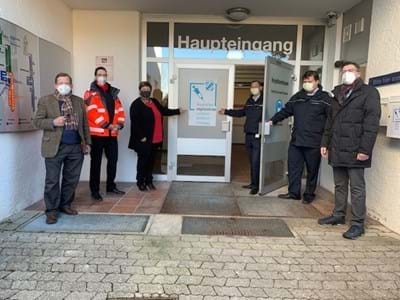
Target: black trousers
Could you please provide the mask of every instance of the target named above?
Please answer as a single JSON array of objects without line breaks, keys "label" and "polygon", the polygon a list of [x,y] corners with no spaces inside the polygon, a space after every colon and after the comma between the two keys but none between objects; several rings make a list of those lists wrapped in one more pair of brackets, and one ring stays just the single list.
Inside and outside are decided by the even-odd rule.
[{"label": "black trousers", "polygon": [[334,216],[341,217],[345,217],[347,209],[349,184],[350,184],[351,199],[352,225],[363,226],[366,216],[366,189],[364,175],[364,168],[333,167],[334,180],[335,186],[335,207],[333,213]]},{"label": "black trousers", "polygon": [[307,172],[307,176],[306,187],[304,194],[304,198],[310,199],[314,199],[315,195],[315,191],[317,184],[319,170],[321,159],[320,148],[301,147],[290,144],[288,152],[288,165],[289,187],[289,193],[293,196],[300,197],[301,193],[301,181],[305,163]]},{"label": "black trousers", "polygon": [[137,150],[137,175],[136,177],[137,181],[137,185],[145,184],[149,184],[153,183],[153,172],[155,160],[156,155],[158,150],[162,145],[162,143],[150,144],[144,143]]},{"label": "black trousers", "polygon": [[[55,157],[45,159],[46,174],[45,183],[44,199],[46,207],[46,212],[55,212],[63,208],[70,208],[74,197],[75,190],[79,181],[82,166],[84,158],[80,144],[73,145],[61,144]],[[62,171],[61,193],[60,190],[60,175]]]},{"label": "black trousers", "polygon": [[90,188],[92,193],[99,192],[100,186],[100,181],[101,167],[103,152],[104,150],[107,160],[107,190],[111,190],[116,187],[115,182],[116,173],[118,157],[118,142],[116,137],[105,137],[91,136],[92,141],[90,170]]},{"label": "black trousers", "polygon": [[254,187],[258,188],[259,186],[260,161],[261,146],[260,139],[255,137],[255,134],[246,134],[245,143],[249,158],[251,173],[250,171],[251,179],[251,185]]}]

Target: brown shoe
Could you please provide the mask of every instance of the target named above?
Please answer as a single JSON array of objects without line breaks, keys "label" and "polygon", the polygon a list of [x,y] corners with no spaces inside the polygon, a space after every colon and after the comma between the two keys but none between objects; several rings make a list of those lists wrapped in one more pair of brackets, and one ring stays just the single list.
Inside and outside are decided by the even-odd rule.
[{"label": "brown shoe", "polygon": [[46,224],[53,224],[57,223],[57,214],[53,212],[51,212],[46,214]]},{"label": "brown shoe", "polygon": [[67,207],[64,208],[60,209],[61,212],[66,214],[69,215],[77,215],[78,213],[79,212],[71,208]]}]

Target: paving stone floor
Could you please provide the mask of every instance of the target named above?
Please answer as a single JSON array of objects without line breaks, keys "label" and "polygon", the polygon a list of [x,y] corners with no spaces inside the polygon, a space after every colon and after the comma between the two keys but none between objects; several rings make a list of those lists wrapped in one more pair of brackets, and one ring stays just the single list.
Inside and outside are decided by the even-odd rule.
[{"label": "paving stone floor", "polygon": [[[162,230],[163,226],[150,224],[145,234],[112,235],[108,234],[32,233],[18,231],[19,226],[41,212],[25,211],[0,223],[0,299],[66,299],[70,300],[85,299],[105,299],[148,296],[177,296],[179,300],[280,299],[400,299],[400,237],[381,225],[369,223],[365,236],[356,241],[345,240],[340,236],[347,226],[323,227],[317,225],[314,218],[284,218],[296,238],[272,238],[183,235]],[[171,225],[178,216],[160,215],[164,222]]]}]

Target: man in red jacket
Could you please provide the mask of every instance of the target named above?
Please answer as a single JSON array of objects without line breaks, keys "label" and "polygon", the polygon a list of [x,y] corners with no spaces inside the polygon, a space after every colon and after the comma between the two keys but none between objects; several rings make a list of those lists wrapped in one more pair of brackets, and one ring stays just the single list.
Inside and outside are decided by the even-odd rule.
[{"label": "man in red jacket", "polygon": [[125,114],[120,99],[118,98],[119,90],[111,85],[107,82],[107,70],[103,67],[99,67],[95,69],[95,79],[91,84],[90,89],[85,92],[84,98],[87,108],[87,114],[92,142],[90,173],[90,184],[91,194],[93,199],[99,201],[103,200],[99,190],[102,155],[104,150],[107,160],[107,182],[106,189],[107,193],[124,194],[126,192],[119,190],[116,186],[115,182],[118,154],[118,143],[117,139],[120,130],[124,127],[125,121]]}]

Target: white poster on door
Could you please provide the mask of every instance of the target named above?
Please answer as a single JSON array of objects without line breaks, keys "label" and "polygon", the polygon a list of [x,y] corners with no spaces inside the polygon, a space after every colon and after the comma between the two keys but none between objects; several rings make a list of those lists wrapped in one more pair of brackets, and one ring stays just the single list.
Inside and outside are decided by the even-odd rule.
[{"label": "white poster on door", "polygon": [[197,126],[216,127],[217,105],[217,84],[213,81],[207,81],[203,82],[190,82],[189,85],[190,90],[189,107],[189,126]]}]

